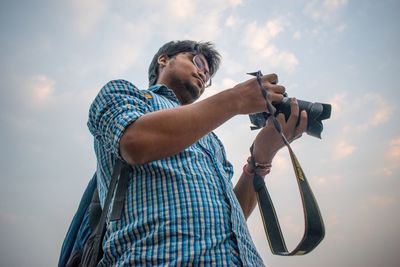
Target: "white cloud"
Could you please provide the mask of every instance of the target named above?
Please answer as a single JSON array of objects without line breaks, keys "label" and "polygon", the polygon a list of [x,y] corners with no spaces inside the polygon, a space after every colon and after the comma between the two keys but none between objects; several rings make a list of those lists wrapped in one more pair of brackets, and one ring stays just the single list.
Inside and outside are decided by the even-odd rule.
[{"label": "white cloud", "polygon": [[340,117],[343,112],[344,106],[348,105],[347,104],[347,93],[343,92],[335,95],[333,98],[328,101],[332,106],[332,110],[331,119],[336,119]]},{"label": "white cloud", "polygon": [[88,33],[94,30],[102,18],[106,15],[108,4],[106,0],[72,0],[70,3],[72,6],[75,16],[73,20],[73,24],[76,31],[83,35]]},{"label": "white cloud", "polygon": [[295,220],[293,216],[289,215],[285,215],[287,216],[282,216],[281,220],[280,218],[280,223],[282,224],[282,228],[290,232],[295,235],[300,235],[303,233],[304,229],[304,224],[300,223],[296,220]]},{"label": "white cloud", "polygon": [[222,80],[222,87],[225,88],[229,88],[234,87],[237,83],[238,85],[238,82],[232,79],[226,78]]},{"label": "white cloud", "polygon": [[[103,68],[110,77],[117,77],[127,70],[137,62],[141,54],[146,48],[152,36],[151,25],[146,21],[132,21],[120,16],[110,16],[107,18],[107,22],[114,30],[113,32],[109,32],[107,36],[99,46],[94,48],[99,50],[95,53],[99,56],[93,61],[101,65],[95,65],[95,68]],[[138,37],[140,37],[140,41],[138,41]]]},{"label": "white cloud", "polygon": [[370,197],[368,201],[373,205],[379,208],[386,208],[392,205],[396,201],[395,197],[391,196],[381,195],[375,195],[371,197]]},{"label": "white cloud", "polygon": [[386,101],[384,97],[376,93],[369,93],[362,97],[357,105],[360,110],[358,111],[361,112],[361,108],[370,114],[365,114],[368,120],[357,126],[358,130],[363,131],[373,127],[375,127],[389,120],[393,110],[393,107]]},{"label": "white cloud", "polygon": [[345,158],[349,156],[354,152],[356,148],[354,145],[350,144],[345,140],[340,140],[334,147],[333,151],[333,155],[334,159],[339,160]]},{"label": "white cloud", "polygon": [[255,52],[259,52],[265,49],[270,45],[270,41],[285,29],[281,19],[276,19],[272,20],[266,22],[265,25],[259,26],[256,22],[252,22],[247,25],[245,35],[244,41],[246,46],[247,46]]},{"label": "white cloud", "polygon": [[264,25],[260,26],[255,22],[249,23],[246,28],[243,39],[243,44],[249,49],[251,54],[260,56],[263,58],[268,60],[269,64],[273,67],[278,67],[288,72],[293,71],[298,64],[298,60],[296,56],[292,53],[287,51],[281,51],[276,45],[272,44],[272,40],[284,31],[286,25],[282,17],[277,19],[267,21]]},{"label": "white cloud", "polygon": [[293,39],[296,40],[300,40],[302,36],[301,32],[300,31],[296,31],[293,35]]},{"label": "white cloud", "polygon": [[243,22],[239,17],[232,15],[230,15],[225,21],[225,26],[232,28],[237,26],[241,24]]},{"label": "white cloud", "polygon": [[45,75],[38,75],[31,78],[30,85],[33,95],[33,99],[36,105],[37,104],[42,104],[46,102],[47,102],[54,92],[54,88],[55,82]]},{"label": "white cloud", "polygon": [[243,1],[241,0],[228,0],[228,4],[229,3],[231,7],[235,7],[243,4]]},{"label": "white cloud", "polygon": [[341,181],[343,177],[339,175],[335,174],[330,174],[332,175],[320,176],[315,176],[310,179],[320,187],[329,187],[329,188],[333,185],[337,184]]},{"label": "white cloud", "polygon": [[386,176],[391,176],[393,173],[394,172],[390,169],[386,167],[384,168],[383,169],[383,175]]},{"label": "white cloud", "polygon": [[381,174],[387,177],[389,177],[393,175],[393,174],[397,174],[400,167],[400,136],[398,136],[394,138],[387,142],[388,147],[386,153],[385,162],[385,166],[383,166],[381,170]]},{"label": "white cloud", "polygon": [[168,17],[170,19],[184,19],[192,17],[195,15],[196,6],[196,2],[191,0],[173,0],[171,1],[167,1],[166,5]]},{"label": "white cloud", "polygon": [[340,33],[341,33],[347,30],[347,25],[343,23],[343,24],[340,25],[336,27],[336,31]]},{"label": "white cloud", "polygon": [[347,4],[347,0],[326,0],[324,1],[314,0],[307,3],[304,9],[304,13],[312,18],[312,19],[317,21],[322,20],[326,20],[330,18],[336,11],[343,7]]},{"label": "white cloud", "polygon": [[397,138],[390,141],[391,148],[390,149],[390,156],[393,157],[400,157],[400,137],[397,137]]},{"label": "white cloud", "polygon": [[327,9],[332,11],[343,6],[347,4],[347,0],[325,0],[323,3],[323,4]]},{"label": "white cloud", "polygon": [[293,172],[291,168],[287,166],[291,166],[291,164],[288,154],[287,156],[287,152],[285,149],[281,149],[275,157],[274,157],[270,176],[269,180],[279,182],[280,178],[286,174]]},{"label": "white cloud", "polygon": [[[346,122],[349,118],[353,118],[350,125],[348,124],[344,125],[342,133],[346,135],[350,133],[354,135],[355,134],[363,133],[380,125],[388,121],[393,114],[394,108],[386,99],[386,98],[379,94],[374,92],[375,93],[367,93],[362,96],[354,97],[345,93],[340,93],[336,95],[330,100],[332,105],[332,118],[338,119],[341,118],[346,118]],[[352,99],[351,103],[348,99]]]},{"label": "white cloud", "polygon": [[221,30],[220,22],[221,18],[221,13],[217,11],[213,11],[215,12],[210,12],[206,14],[202,14],[191,20],[191,28],[190,33],[187,37],[200,40],[212,40],[216,38],[219,34]]}]

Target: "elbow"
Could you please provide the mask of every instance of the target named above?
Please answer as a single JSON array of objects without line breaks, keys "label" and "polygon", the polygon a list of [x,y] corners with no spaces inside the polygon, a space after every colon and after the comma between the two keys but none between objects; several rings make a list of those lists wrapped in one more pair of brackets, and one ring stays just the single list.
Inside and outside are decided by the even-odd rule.
[{"label": "elbow", "polygon": [[126,152],[122,152],[125,151],[121,149],[120,153],[123,160],[127,162],[128,164],[133,166],[134,165],[141,165],[146,163],[146,160],[142,158],[137,156],[138,155],[131,155],[133,154]]},{"label": "elbow", "polygon": [[128,164],[133,165],[141,165],[146,163],[150,161],[150,160],[145,157],[146,153],[144,148],[143,147],[140,143],[141,143],[132,138],[130,138],[129,134],[124,134],[121,139],[120,142],[120,154],[123,160],[127,162]]}]

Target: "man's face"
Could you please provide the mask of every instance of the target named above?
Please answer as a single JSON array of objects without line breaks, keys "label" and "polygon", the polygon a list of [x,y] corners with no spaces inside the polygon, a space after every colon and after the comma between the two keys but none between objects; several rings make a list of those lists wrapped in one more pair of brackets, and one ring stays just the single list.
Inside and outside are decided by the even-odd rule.
[{"label": "man's face", "polygon": [[[209,70],[207,62],[204,56],[200,54],[195,55],[191,53],[186,52],[184,53],[180,53],[168,59],[167,63],[164,69],[163,69],[166,85],[175,92],[181,104],[188,104],[193,102],[199,98],[204,91],[208,76]],[[199,70],[199,66],[203,68]]]}]

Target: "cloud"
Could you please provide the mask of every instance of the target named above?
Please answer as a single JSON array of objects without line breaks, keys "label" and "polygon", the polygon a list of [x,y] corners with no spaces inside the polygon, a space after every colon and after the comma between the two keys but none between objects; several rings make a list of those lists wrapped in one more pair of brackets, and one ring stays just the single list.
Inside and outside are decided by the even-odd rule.
[{"label": "cloud", "polygon": [[115,16],[109,15],[105,20],[109,28],[114,29],[111,31],[105,31],[102,42],[101,42],[95,47],[93,49],[94,58],[91,64],[94,69],[99,69],[103,71],[110,77],[122,76],[128,69],[139,63],[140,58],[146,50],[149,44],[149,40],[154,36],[154,32],[152,30],[152,20],[146,21],[139,17],[136,21],[122,16]]},{"label": "cloud", "polygon": [[347,5],[347,0],[312,0],[307,3],[303,9],[303,13],[308,17],[312,19],[315,23],[311,29],[305,29],[304,32],[311,34],[314,39],[319,42],[323,43],[327,42],[332,43],[336,35],[343,33],[347,28],[346,22],[342,19],[340,11]]},{"label": "cloud", "polygon": [[355,146],[350,144],[345,140],[340,140],[334,147],[333,151],[333,155],[334,159],[339,160],[345,158],[349,156],[354,152],[356,148]]},{"label": "cloud", "polygon": [[344,24],[342,24],[336,27],[336,31],[340,33],[341,33],[347,30],[347,28],[348,28],[346,24],[342,23]]},{"label": "cloud", "polygon": [[347,104],[347,93],[344,92],[336,94],[331,100],[330,98],[329,102],[332,106],[332,112],[331,119],[336,119],[340,117],[343,112],[344,108]]},{"label": "cloud", "polygon": [[390,146],[390,150],[389,154],[391,158],[396,158],[400,157],[400,137],[398,137],[393,139],[389,142]]},{"label": "cloud", "polygon": [[238,82],[232,79],[226,78],[222,80],[222,84],[223,88],[227,88],[234,87],[237,83],[238,85]]},{"label": "cloud", "polygon": [[228,4],[229,3],[231,7],[235,7],[243,4],[243,1],[241,0],[228,0]]},{"label": "cloud", "polygon": [[394,172],[390,169],[385,167],[383,169],[383,175],[386,176],[391,176],[393,173]]},{"label": "cloud", "polygon": [[368,120],[361,124],[357,126],[359,131],[364,131],[370,128],[375,127],[389,120],[393,110],[394,110],[392,106],[385,100],[385,98],[378,94],[374,93],[370,93],[365,95],[358,101],[357,105],[361,114],[361,109],[370,114],[364,114],[364,117],[368,118]]},{"label": "cloud", "polygon": [[396,199],[396,198],[392,196],[380,195],[375,195],[371,197],[370,197],[368,201],[370,203],[378,208],[387,208],[395,203]]},{"label": "cloud", "polygon": [[387,149],[384,164],[381,169],[381,175],[388,177],[392,176],[393,174],[397,174],[400,167],[399,158],[400,160],[400,136],[397,136],[388,141],[386,145],[388,146]]},{"label": "cloud", "polygon": [[75,30],[79,33],[83,35],[87,34],[95,30],[102,18],[106,15],[108,4],[106,0],[74,0],[69,2],[72,6],[74,14],[73,24]]},{"label": "cloud", "polygon": [[[286,215],[281,217],[280,220],[281,225],[282,223],[282,228],[288,231],[293,234],[297,235],[301,235],[303,233],[304,229],[304,224],[298,222],[293,216],[289,215]],[[287,233],[286,231],[285,233]]]},{"label": "cloud", "polygon": [[272,166],[271,173],[269,176],[269,180],[273,183],[278,183],[282,182],[282,181],[281,177],[285,177],[283,176],[288,175],[292,176],[293,171],[291,167],[291,163],[290,158],[285,149],[281,149],[274,158],[273,161]]},{"label": "cloud", "polygon": [[293,53],[286,51],[282,51],[272,43],[272,40],[284,31],[286,25],[283,18],[277,18],[279,19],[269,20],[265,24],[260,26],[255,22],[248,23],[244,34],[243,41],[243,45],[249,49],[251,54],[254,55],[255,54],[263,58],[268,60],[272,67],[278,67],[288,72],[292,72],[299,63],[297,57]]},{"label": "cloud", "polygon": [[307,3],[304,9],[304,13],[308,16],[317,21],[325,21],[329,19],[332,15],[347,4],[347,0],[326,0],[324,1],[314,0]]},{"label": "cloud", "polygon": [[300,31],[296,31],[293,35],[293,39],[296,40],[300,40],[302,36],[301,32]]},{"label": "cloud", "polygon": [[259,26],[256,22],[252,22],[247,25],[245,39],[245,45],[256,52],[260,52],[265,49],[270,45],[270,41],[285,29],[281,19],[276,19],[272,20],[266,22],[265,25]]},{"label": "cloud", "polygon": [[176,19],[184,19],[192,17],[195,15],[196,7],[196,2],[191,0],[173,0],[168,2],[166,6],[167,8],[167,13],[169,16],[169,18]]},{"label": "cloud", "polygon": [[204,40],[206,39],[211,40],[215,39],[221,31],[222,27],[220,26],[221,14],[219,11],[215,10],[215,11],[200,15],[195,18],[192,18],[190,26],[191,28],[189,38]]},{"label": "cloud", "polygon": [[331,186],[337,184],[341,181],[342,181],[343,177],[339,175],[333,174],[332,175],[320,176],[315,176],[310,179],[320,187],[329,188],[331,188]]},{"label": "cloud", "polygon": [[[394,108],[383,96],[377,93],[366,93],[365,95],[356,97],[343,93],[341,93],[336,95],[330,100],[333,107],[332,118],[337,119],[345,119],[346,123],[348,122],[348,118],[352,118],[351,124],[345,124],[343,127],[342,132],[345,136],[350,133],[353,135],[363,133],[378,126],[387,122],[393,114]],[[347,100],[351,98],[351,102]]]},{"label": "cloud", "polygon": [[323,2],[323,6],[326,7],[327,10],[329,10],[333,11],[347,4],[347,0],[326,0]]},{"label": "cloud", "polygon": [[225,26],[230,27],[228,28],[233,28],[243,23],[243,19],[242,21],[239,17],[232,15],[230,15],[225,21]]},{"label": "cloud", "polygon": [[54,88],[55,82],[45,75],[37,75],[32,77],[29,83],[30,85],[32,95],[33,93],[33,98],[34,104],[36,104],[40,105],[45,103],[48,102],[54,92]]}]

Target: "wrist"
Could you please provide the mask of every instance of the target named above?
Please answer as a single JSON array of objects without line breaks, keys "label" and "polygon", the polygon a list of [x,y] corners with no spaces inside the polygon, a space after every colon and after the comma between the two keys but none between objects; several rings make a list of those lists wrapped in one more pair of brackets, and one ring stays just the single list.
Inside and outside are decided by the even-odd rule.
[{"label": "wrist", "polygon": [[247,160],[247,164],[244,166],[243,170],[246,174],[250,175],[254,175],[256,173],[261,176],[263,177],[270,173],[272,166],[270,162],[264,162],[262,163],[254,161],[255,160],[251,157],[250,156]]},{"label": "wrist", "polygon": [[234,108],[235,112],[235,114],[242,114],[242,110],[243,100],[241,96],[235,88],[231,88],[226,90],[226,93],[229,94],[227,99],[229,99],[229,105]]},{"label": "wrist", "polygon": [[262,164],[271,164],[276,154],[279,150],[275,150],[270,149],[269,151],[264,151],[264,153],[257,153],[258,151],[252,155],[252,159],[253,158],[255,162]]}]

